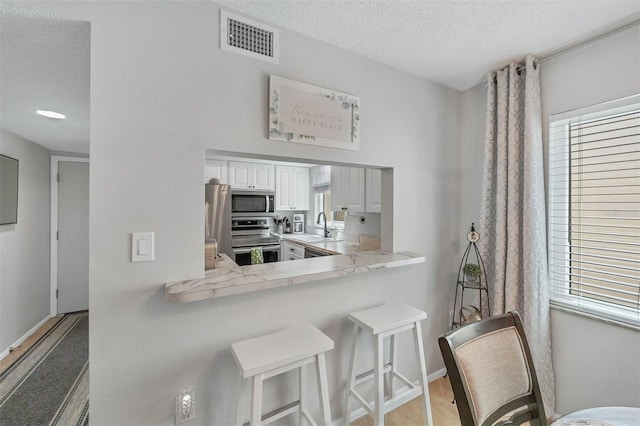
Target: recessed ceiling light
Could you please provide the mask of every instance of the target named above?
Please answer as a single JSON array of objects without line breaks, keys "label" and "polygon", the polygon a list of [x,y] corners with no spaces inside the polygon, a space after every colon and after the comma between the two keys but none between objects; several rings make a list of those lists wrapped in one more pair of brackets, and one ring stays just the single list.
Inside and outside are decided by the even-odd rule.
[{"label": "recessed ceiling light", "polygon": [[36,113],[40,115],[48,118],[59,119],[64,119],[67,117],[66,116],[60,113],[52,111],[42,110],[37,110]]}]

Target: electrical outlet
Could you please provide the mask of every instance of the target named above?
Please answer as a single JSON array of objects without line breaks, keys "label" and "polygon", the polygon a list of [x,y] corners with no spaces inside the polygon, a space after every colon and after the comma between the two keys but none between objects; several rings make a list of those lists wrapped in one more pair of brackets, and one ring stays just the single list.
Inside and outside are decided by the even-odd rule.
[{"label": "electrical outlet", "polygon": [[195,394],[192,390],[188,390],[180,393],[176,398],[176,425],[184,423],[195,418],[196,414]]}]

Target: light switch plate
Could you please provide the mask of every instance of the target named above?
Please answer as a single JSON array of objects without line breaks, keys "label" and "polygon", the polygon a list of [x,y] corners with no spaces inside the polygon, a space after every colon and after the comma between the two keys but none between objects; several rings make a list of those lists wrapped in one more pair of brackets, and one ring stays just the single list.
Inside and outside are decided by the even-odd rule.
[{"label": "light switch plate", "polygon": [[131,262],[154,261],[154,232],[143,232],[141,233],[131,233]]}]

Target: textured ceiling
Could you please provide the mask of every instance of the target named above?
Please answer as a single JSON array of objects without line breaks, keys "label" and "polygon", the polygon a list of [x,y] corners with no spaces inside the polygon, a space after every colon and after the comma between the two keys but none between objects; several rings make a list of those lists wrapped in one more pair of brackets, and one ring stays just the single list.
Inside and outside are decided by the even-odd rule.
[{"label": "textured ceiling", "polygon": [[459,90],[465,90],[479,83],[486,73],[515,59],[520,61],[527,53],[540,56],[613,29],[640,17],[640,0],[528,0],[520,1],[484,0],[362,1],[344,0],[312,1],[279,0],[269,1],[223,0],[221,4],[267,22],[301,33],[408,72]]},{"label": "textured ceiling", "polygon": [[[90,25],[86,22],[73,21],[14,2],[0,2],[0,126],[51,150],[81,153],[89,153],[90,39]],[[58,111],[66,115],[68,119],[58,120],[42,117],[34,112],[39,109]]]},{"label": "textured ceiling", "polygon": [[[357,1],[288,0],[254,1],[222,0],[223,7],[239,10],[244,14],[315,38],[394,67],[459,90],[464,90],[479,83],[487,72],[527,54],[543,56],[640,18],[640,0],[527,0],[517,1],[491,0]],[[52,150],[89,153],[90,23],[73,21],[31,7],[23,3],[0,0],[0,126]],[[44,118],[33,113],[37,109],[53,109],[68,116],[63,122]]]}]

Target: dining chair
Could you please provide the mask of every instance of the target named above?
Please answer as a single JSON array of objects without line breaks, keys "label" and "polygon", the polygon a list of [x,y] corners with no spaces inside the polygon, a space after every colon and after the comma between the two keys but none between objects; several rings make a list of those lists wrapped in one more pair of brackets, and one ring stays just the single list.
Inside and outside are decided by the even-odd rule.
[{"label": "dining chair", "polygon": [[526,421],[536,424],[546,425],[546,418],[539,386],[530,351],[519,315],[516,311],[471,323],[447,333],[438,339],[440,347],[450,379],[462,425],[493,425],[496,421],[513,412],[508,419],[509,424],[520,424]]},{"label": "dining chair", "polygon": [[[539,385],[530,350],[520,316],[516,311],[491,317],[465,325],[441,336],[438,341],[450,379],[462,426],[509,425],[518,425],[528,421],[532,425],[547,425],[547,418],[544,408]],[[569,425],[588,425],[592,426],[613,425],[640,425],[640,407],[597,407],[577,411],[554,421],[552,426]]]}]

